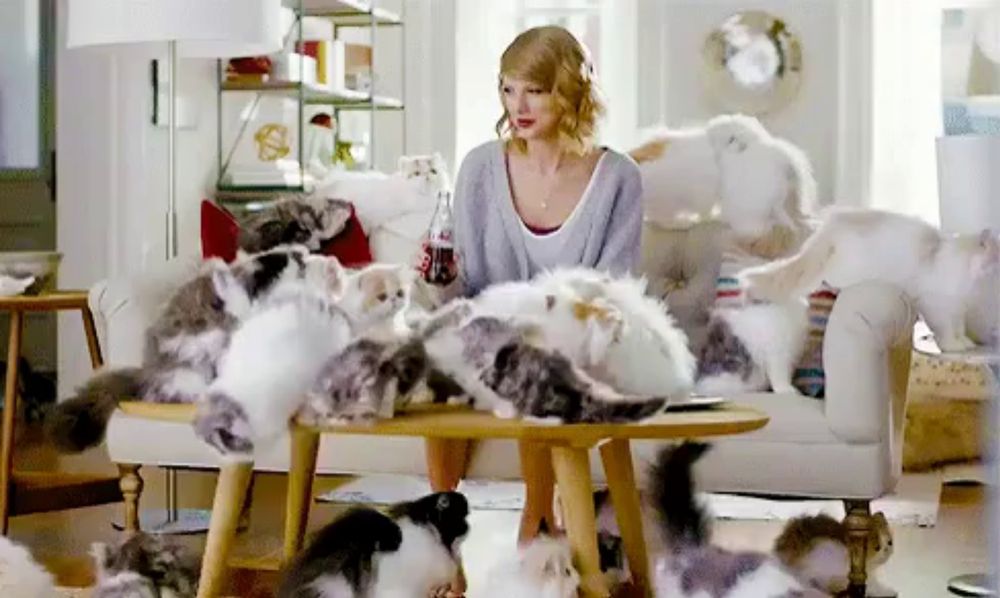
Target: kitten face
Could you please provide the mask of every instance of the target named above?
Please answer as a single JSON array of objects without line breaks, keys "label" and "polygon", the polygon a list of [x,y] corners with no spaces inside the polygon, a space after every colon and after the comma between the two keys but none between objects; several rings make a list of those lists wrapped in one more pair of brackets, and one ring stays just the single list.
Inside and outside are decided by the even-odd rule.
[{"label": "kitten face", "polygon": [[571,550],[567,540],[546,535],[540,535],[520,551],[519,566],[522,575],[537,581],[539,587],[549,591],[544,594],[548,596],[558,596],[562,598],[576,597],[580,581],[579,574],[573,566]]},{"label": "kitten face", "polygon": [[363,269],[349,277],[348,287],[342,297],[354,317],[365,323],[388,319],[400,312],[408,306],[415,274],[408,267],[398,265],[374,264]]},{"label": "kitten face", "polygon": [[98,581],[93,595],[97,598],[152,598],[171,595],[180,598],[194,597],[197,587],[200,561],[180,546],[166,542],[162,538],[140,532],[130,536],[113,548],[101,543],[94,543],[91,551],[96,563]]},{"label": "kitten face", "polygon": [[455,492],[443,492],[428,495],[415,501],[400,504],[390,510],[390,516],[394,518],[406,517],[416,524],[433,528],[437,533],[443,545],[450,551],[453,556],[457,557],[459,545],[468,533],[469,529],[467,518],[469,511],[468,502],[462,494]]},{"label": "kitten face", "polygon": [[877,512],[872,517],[872,529],[869,541],[869,562],[874,565],[879,565],[884,563],[893,555],[893,536],[886,517],[883,512]]}]

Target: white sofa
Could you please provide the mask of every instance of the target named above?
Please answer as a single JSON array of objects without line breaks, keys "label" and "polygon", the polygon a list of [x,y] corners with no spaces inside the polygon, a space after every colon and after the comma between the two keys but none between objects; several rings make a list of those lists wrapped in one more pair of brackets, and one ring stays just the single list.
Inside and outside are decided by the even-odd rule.
[{"label": "white sofa", "polygon": [[[901,292],[887,285],[869,283],[842,290],[829,319],[824,348],[828,385],[825,400],[770,393],[755,393],[730,398],[762,409],[771,417],[769,424],[757,432],[718,440],[701,469],[702,484],[708,490],[869,500],[892,490],[900,472],[901,434],[914,311]],[[142,354],[143,332],[163,297],[191,270],[192,262],[176,261],[150,279],[101,281],[91,289],[90,297],[108,365],[138,365]],[[184,425],[139,419],[115,413],[108,429],[107,446],[113,462],[186,468],[216,468],[216,456]],[[421,440],[331,436],[323,438],[318,468],[321,473],[422,473],[426,470]],[[520,477],[515,444],[490,440],[479,445],[471,462],[470,477],[513,478]],[[281,446],[268,454],[257,455],[255,467],[261,470],[286,470],[289,452]],[[685,231],[647,233],[646,242],[661,246],[666,257],[683,238]],[[653,288],[660,288],[667,265],[647,258],[645,266]],[[380,243],[404,254],[415,250],[416,241],[398,233],[394,243]],[[635,450],[639,467],[656,446],[638,444]],[[409,259],[409,255],[375,255],[382,261]],[[601,481],[602,471],[595,459],[594,478]]]}]

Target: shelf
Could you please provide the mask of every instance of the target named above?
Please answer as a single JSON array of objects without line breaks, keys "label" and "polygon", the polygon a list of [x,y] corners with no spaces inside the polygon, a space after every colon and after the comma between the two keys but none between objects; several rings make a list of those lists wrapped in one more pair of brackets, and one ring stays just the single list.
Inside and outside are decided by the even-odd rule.
[{"label": "shelf", "polygon": [[405,107],[401,100],[384,96],[376,96],[372,98],[365,92],[347,89],[333,90],[313,85],[304,84],[297,82],[277,81],[273,82],[253,83],[234,81],[223,81],[220,86],[223,91],[255,91],[267,93],[282,93],[291,96],[297,96],[301,87],[303,92],[303,96],[305,104],[313,104],[330,105],[344,109],[368,109],[372,107],[379,110],[400,110]]},{"label": "shelf", "polygon": [[[373,16],[375,25],[402,25],[402,18],[398,13],[379,7],[372,8],[372,3],[361,0],[302,0],[302,6],[303,14],[307,16],[315,16],[331,18],[339,25],[350,26],[366,26],[370,24]],[[285,0],[285,4],[293,9],[298,7],[297,0]]]}]

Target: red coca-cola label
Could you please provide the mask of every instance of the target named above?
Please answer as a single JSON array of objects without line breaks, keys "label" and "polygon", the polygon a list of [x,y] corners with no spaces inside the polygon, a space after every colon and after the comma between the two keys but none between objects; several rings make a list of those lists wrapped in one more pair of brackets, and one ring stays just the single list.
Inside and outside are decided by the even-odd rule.
[{"label": "red coca-cola label", "polygon": [[423,279],[430,284],[445,286],[454,281],[458,275],[457,261],[454,249],[451,244],[439,244],[428,241],[423,244],[422,257],[419,270]]}]

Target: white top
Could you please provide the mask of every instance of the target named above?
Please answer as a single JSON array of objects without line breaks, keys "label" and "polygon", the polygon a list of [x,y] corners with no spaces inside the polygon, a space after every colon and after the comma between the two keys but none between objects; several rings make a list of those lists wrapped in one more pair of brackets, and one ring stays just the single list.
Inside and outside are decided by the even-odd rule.
[{"label": "white top", "polygon": [[569,216],[557,230],[546,234],[538,234],[530,230],[523,220],[518,217],[528,258],[530,274],[533,276],[541,271],[561,266],[571,266],[579,264],[582,258],[582,246],[577,253],[566,251],[567,242],[572,236],[572,232],[578,220],[577,216],[590,196],[602,164],[608,152],[604,151],[599,158],[581,197]]}]

